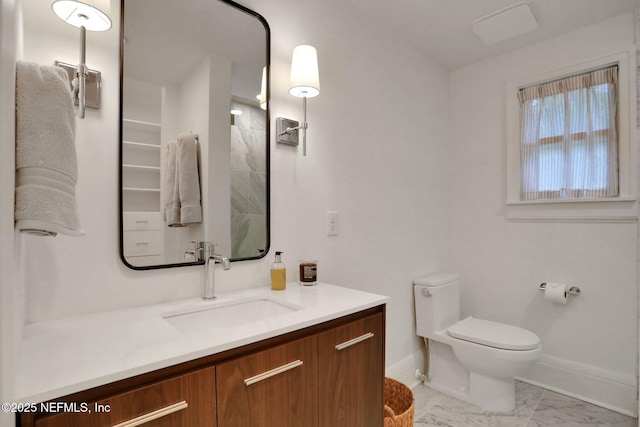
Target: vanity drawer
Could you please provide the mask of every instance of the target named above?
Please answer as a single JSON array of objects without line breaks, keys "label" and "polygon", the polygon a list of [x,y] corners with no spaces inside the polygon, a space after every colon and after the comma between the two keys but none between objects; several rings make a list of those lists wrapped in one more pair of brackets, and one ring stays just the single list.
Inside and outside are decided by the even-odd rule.
[{"label": "vanity drawer", "polygon": [[123,231],[162,230],[162,223],[161,214],[156,212],[123,212]]},{"label": "vanity drawer", "polygon": [[162,246],[161,248],[162,236],[161,231],[157,230],[150,231],[127,231],[123,233],[124,243],[124,256],[137,256],[162,255]]},{"label": "vanity drawer", "polygon": [[140,425],[151,427],[174,427],[215,426],[215,367],[209,367],[201,370],[156,383],[94,402],[75,402],[78,408],[86,408],[87,412],[66,412],[37,419],[34,427],[131,427]]},{"label": "vanity drawer", "polygon": [[318,365],[316,336],[312,336],[216,365],[216,370],[218,413],[218,426],[245,426],[260,427],[295,426],[316,427],[318,414],[317,409],[318,392],[317,387]]}]

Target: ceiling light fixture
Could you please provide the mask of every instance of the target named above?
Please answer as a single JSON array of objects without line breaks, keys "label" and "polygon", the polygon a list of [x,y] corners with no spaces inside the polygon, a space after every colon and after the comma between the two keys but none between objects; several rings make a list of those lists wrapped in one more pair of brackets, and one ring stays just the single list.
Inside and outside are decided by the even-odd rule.
[{"label": "ceiling light fixture", "polygon": [[473,22],[472,29],[481,40],[487,45],[496,43],[531,31],[537,28],[538,24],[529,4],[525,2],[519,2],[481,17]]}]

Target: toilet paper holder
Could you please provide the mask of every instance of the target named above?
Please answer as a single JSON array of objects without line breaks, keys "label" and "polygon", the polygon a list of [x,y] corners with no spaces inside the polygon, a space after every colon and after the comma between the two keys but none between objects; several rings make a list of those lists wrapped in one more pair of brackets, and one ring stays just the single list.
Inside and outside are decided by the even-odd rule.
[{"label": "toilet paper holder", "polygon": [[[567,292],[568,294],[575,295],[575,296],[580,295],[581,291],[579,287],[575,286],[571,286]],[[540,291],[544,291],[546,288],[547,283],[541,283],[538,288]]]}]

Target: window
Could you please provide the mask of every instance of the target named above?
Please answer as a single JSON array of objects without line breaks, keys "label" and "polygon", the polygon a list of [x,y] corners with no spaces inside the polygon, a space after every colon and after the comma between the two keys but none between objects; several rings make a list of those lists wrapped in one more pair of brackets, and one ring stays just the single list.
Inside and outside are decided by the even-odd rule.
[{"label": "window", "polygon": [[636,222],[638,218],[637,190],[638,192],[636,125],[636,87],[635,82],[636,48],[632,47],[610,55],[508,81],[506,85],[506,218],[513,221],[614,222]]},{"label": "window", "polygon": [[559,199],[583,199],[617,197],[619,193],[618,180],[617,96],[618,65],[519,89],[518,96],[520,107],[520,200]]}]

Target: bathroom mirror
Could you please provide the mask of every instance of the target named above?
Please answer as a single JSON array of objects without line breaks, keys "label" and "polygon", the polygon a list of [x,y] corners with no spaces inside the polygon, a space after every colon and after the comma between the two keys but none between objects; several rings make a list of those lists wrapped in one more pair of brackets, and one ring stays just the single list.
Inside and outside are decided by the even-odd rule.
[{"label": "bathroom mirror", "polygon": [[199,242],[215,242],[217,253],[228,257],[233,261],[256,259],[265,256],[269,247],[269,118],[268,114],[270,37],[269,25],[260,15],[230,0],[121,0],[120,163],[120,251],[124,264],[134,269],[165,268],[203,263]]}]

